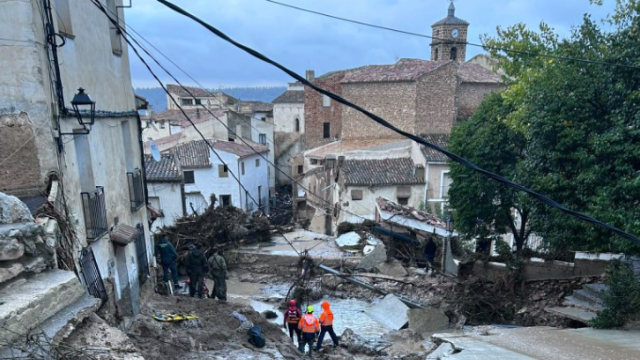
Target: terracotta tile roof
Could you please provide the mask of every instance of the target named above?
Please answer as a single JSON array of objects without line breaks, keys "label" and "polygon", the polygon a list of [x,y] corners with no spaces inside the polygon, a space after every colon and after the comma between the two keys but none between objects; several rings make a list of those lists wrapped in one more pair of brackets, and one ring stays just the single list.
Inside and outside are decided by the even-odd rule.
[{"label": "terracotta tile roof", "polygon": [[342,166],[342,172],[347,186],[374,186],[402,185],[425,184],[425,178],[419,178],[414,175],[415,170],[415,166],[411,158],[397,158],[395,159],[371,160],[345,160]]},{"label": "terracotta tile roof", "polygon": [[382,197],[378,197],[376,200],[378,206],[381,210],[389,212],[393,214],[404,216],[410,219],[414,219],[417,221],[433,226],[444,228],[446,227],[445,222],[437,216],[426,211],[414,208],[414,207],[406,205],[402,205]]},{"label": "terracotta tile roof", "polygon": [[186,168],[202,168],[211,167],[210,156],[210,149],[207,143],[203,139],[198,141],[193,141],[175,146],[171,151],[177,156],[181,167]]},{"label": "terracotta tile roof", "polygon": [[237,101],[238,100],[223,92],[217,91],[210,91],[206,89],[194,87],[186,86],[183,87],[178,85],[172,84],[167,84],[166,87],[169,92],[178,96],[179,97],[193,97],[188,93],[190,92],[196,97],[204,97],[209,98],[218,97],[224,94],[224,96]]},{"label": "terracotta tile roof", "polygon": [[304,103],[304,91],[298,90],[287,90],[275,99],[273,101],[274,104],[281,103]]},{"label": "terracotta tile roof", "polygon": [[110,232],[110,240],[115,243],[119,245],[125,246],[130,243],[134,241],[140,234],[139,229],[125,224],[118,224],[114,230]]},{"label": "terracotta tile roof", "polygon": [[225,110],[217,109],[211,109],[207,110],[203,108],[201,109],[194,109],[184,110],[187,115],[186,118],[180,110],[172,109],[156,113],[151,116],[151,120],[156,121],[168,121],[172,124],[184,127],[192,126],[187,117],[195,124],[197,124],[209,121],[218,121],[216,117],[221,120],[225,115]]},{"label": "terracotta tile roof", "polygon": [[237,103],[238,109],[242,109],[241,113],[244,113],[245,109],[249,108],[251,112],[269,112],[273,111],[273,104],[260,101],[241,101]]},{"label": "terracotta tile roof", "polygon": [[466,21],[462,19],[458,18],[454,16],[447,16],[447,17],[443,19],[436,22],[436,23],[432,24],[432,26],[443,25],[469,25],[469,22]]},{"label": "terracotta tile roof", "polygon": [[431,61],[416,59],[400,59],[396,64],[390,65],[372,65],[347,71],[341,82],[346,83],[375,82],[390,82],[413,81],[423,75],[451,62],[450,60],[446,61]]},{"label": "terracotta tile roof", "polygon": [[475,83],[492,83],[497,84],[502,83],[502,79],[500,75],[483,66],[479,64],[465,63],[460,65],[459,72],[458,72],[462,82]]},{"label": "terracotta tile roof", "polygon": [[182,174],[179,163],[174,154],[162,154],[160,161],[155,161],[152,156],[148,155],[144,157],[146,176],[147,181],[156,182],[182,182]]},{"label": "terracotta tile roof", "polygon": [[[424,156],[427,162],[447,162],[449,158],[442,153],[430,148],[421,145],[421,149]],[[427,134],[421,136],[428,142],[434,144],[446,149],[449,140],[450,134]]]},{"label": "terracotta tile roof", "polygon": [[358,150],[362,150],[375,147],[398,143],[398,145],[402,145],[400,143],[406,142],[408,140],[394,139],[370,139],[366,140],[340,140],[317,148],[305,155],[306,157],[323,158],[327,155],[334,154],[343,154],[347,152]]},{"label": "terracotta tile roof", "polygon": [[[181,166],[184,168],[205,168],[211,166],[210,155],[210,148],[205,140],[199,140],[175,146],[171,151],[177,155]],[[221,151],[233,154],[240,158],[244,158],[259,153],[265,153],[270,150],[264,145],[245,139],[246,144],[238,140],[237,142],[231,141],[221,141],[207,140],[216,151]]]}]

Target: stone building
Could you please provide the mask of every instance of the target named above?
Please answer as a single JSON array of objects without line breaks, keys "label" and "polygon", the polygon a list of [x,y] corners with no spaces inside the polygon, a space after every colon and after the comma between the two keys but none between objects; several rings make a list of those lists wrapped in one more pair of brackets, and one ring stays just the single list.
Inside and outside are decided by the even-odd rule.
[{"label": "stone building", "polygon": [[277,167],[283,171],[276,172],[276,179],[279,184],[290,184],[291,180],[285,173],[290,176],[294,176],[294,170],[299,163],[295,159],[304,149],[305,129],[304,106],[304,87],[299,83],[289,83],[286,91],[277,98],[273,100],[273,108],[275,128],[275,161]]},{"label": "stone building", "polygon": [[[67,248],[62,250],[59,244],[53,245],[72,260],[64,270],[76,270],[82,284],[127,325],[138,311],[141,286],[147,279],[152,252],[147,215],[140,122],[131,83],[128,50],[122,35],[91,1],[47,0],[0,1],[0,33],[0,62],[4,75],[0,80],[0,191],[43,204],[49,213],[55,212],[60,223],[74,231]],[[21,304],[28,304],[43,295],[33,290],[34,284],[59,284],[53,291],[64,297],[67,286],[58,281],[75,274],[71,271],[59,277],[57,271],[43,273],[27,279],[19,276],[2,286],[27,297],[18,299]],[[102,2],[113,17],[122,24],[124,15],[120,0],[107,0]],[[35,327],[52,313],[41,313],[27,319]],[[79,112],[72,108],[73,98],[81,100]],[[11,310],[3,321],[11,322],[11,316],[21,313]],[[48,301],[57,302],[59,297],[47,297]],[[86,87],[86,94],[77,88]],[[76,299],[71,292],[69,299]]]},{"label": "stone building", "polygon": [[[402,59],[391,65],[371,65],[328,73],[316,78],[311,70],[307,72],[308,78],[313,80],[314,84],[333,92],[378,115],[403,130],[415,134],[448,134],[457,122],[470,116],[480,104],[486,95],[503,87],[501,76],[477,62],[464,62],[466,51],[467,22],[455,17],[455,8],[451,5],[449,16],[433,25],[432,60]],[[305,90],[306,149],[311,149],[320,145],[340,139],[401,138],[401,136],[377,124],[357,111],[342,105],[311,89]],[[436,55],[445,52],[449,54],[454,51],[456,60]]]},{"label": "stone building", "polygon": [[167,110],[179,110],[172,99],[174,99],[179,105],[185,109],[195,109],[199,107],[205,106],[209,109],[226,109],[230,107],[234,107],[238,104],[238,100],[223,92],[217,92],[195,87],[183,86],[172,84],[167,84],[166,87],[169,93],[167,96]]}]

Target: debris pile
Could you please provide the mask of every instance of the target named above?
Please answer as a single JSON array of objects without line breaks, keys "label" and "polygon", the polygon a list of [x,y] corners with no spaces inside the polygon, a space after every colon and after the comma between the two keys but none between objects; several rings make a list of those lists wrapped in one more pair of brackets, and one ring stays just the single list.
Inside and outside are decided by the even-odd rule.
[{"label": "debris pile", "polygon": [[250,215],[239,209],[231,206],[223,207],[216,207],[217,198],[212,194],[211,205],[200,215],[179,218],[174,226],[162,228],[158,236],[167,236],[181,256],[186,250],[185,244],[199,244],[207,256],[211,254],[213,250],[241,244],[248,244],[270,240],[272,228],[268,218],[260,212]]},{"label": "debris pile", "polygon": [[380,197],[377,199],[377,203],[381,210],[389,212],[395,215],[403,215],[407,217],[415,219],[426,224],[442,228],[445,228],[446,226],[445,222],[437,216],[429,213],[423,210],[417,209],[411,206],[398,204]]}]

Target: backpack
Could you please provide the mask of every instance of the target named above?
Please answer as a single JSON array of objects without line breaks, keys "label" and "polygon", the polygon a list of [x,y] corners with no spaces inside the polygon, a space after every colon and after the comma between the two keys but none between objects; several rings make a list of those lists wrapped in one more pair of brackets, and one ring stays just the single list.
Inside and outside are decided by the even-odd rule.
[{"label": "backpack", "polygon": [[300,319],[297,309],[291,310],[290,308],[287,312],[286,317],[288,323],[295,323],[297,324]]},{"label": "backpack", "polygon": [[255,326],[248,330],[249,339],[247,340],[253,345],[258,348],[261,348],[265,346],[265,340],[262,334],[260,326]]}]

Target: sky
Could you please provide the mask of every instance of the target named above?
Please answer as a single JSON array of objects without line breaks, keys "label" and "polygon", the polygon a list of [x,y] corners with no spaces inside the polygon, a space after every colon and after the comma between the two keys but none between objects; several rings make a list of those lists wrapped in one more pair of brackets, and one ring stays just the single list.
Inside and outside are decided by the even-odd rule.
[{"label": "sky", "polygon": [[[314,70],[317,76],[327,72],[372,64],[390,64],[401,58],[430,59],[430,39],[411,36],[357,25],[302,12],[261,0],[173,0],[173,2],[199,17],[238,41],[253,48],[303,75],[308,68]],[[154,0],[132,0],[133,6],[125,11],[125,20],[127,24],[205,87],[234,86],[283,86],[293,80],[281,71],[254,58],[220,39],[193,21],[171,10]],[[456,16],[470,22],[468,41],[478,43],[482,34],[495,35],[498,25],[504,28],[521,22],[534,29],[543,21],[552,26],[561,37],[569,36],[572,26],[580,24],[585,13],[591,14],[594,19],[600,20],[613,11],[616,0],[605,0],[603,6],[590,5],[589,0],[456,0]],[[285,3],[351,19],[423,34],[431,35],[431,24],[447,16],[448,0],[277,0]],[[154,87],[159,86],[131,51],[130,53],[133,87]],[[197,85],[159,55],[160,59],[180,81],[188,85]],[[478,47],[467,47],[467,59],[484,51]],[[161,80],[169,81],[168,76],[162,75]]]}]

